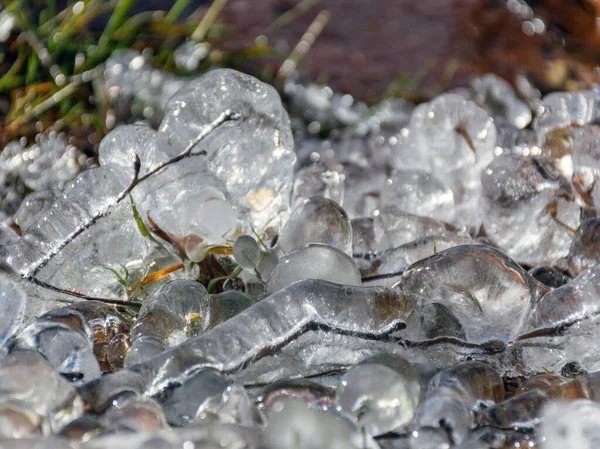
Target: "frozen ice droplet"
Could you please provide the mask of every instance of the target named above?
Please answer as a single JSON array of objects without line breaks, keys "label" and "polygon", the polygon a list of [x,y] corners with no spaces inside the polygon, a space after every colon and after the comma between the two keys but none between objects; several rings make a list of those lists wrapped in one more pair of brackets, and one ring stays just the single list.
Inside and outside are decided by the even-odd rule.
[{"label": "frozen ice droplet", "polygon": [[285,253],[305,246],[310,243],[320,243],[334,247],[352,256],[352,230],[350,220],[345,211],[335,201],[321,197],[314,197],[302,203],[293,213],[281,232],[277,246]]},{"label": "frozen ice droplet", "polygon": [[23,290],[16,281],[10,279],[4,274],[0,272],[0,349],[14,333],[22,321],[24,314],[27,300],[27,296]]},{"label": "frozen ice droplet", "polygon": [[364,428],[369,435],[376,436],[402,428],[412,420],[419,401],[421,389],[418,374],[415,368],[402,357],[389,354],[381,354],[365,360],[352,368],[343,376],[336,392],[336,398],[339,409],[344,413],[350,416],[356,421],[359,428]]},{"label": "frozen ice droplet", "polygon": [[179,426],[194,422],[198,410],[206,400],[216,395],[221,395],[228,386],[229,382],[215,370],[207,369],[201,370],[186,381],[178,385],[167,386],[167,391],[165,391],[156,398],[162,407],[169,424]]},{"label": "frozen ice droplet", "polygon": [[264,420],[263,414],[259,411],[252,400],[249,396],[244,387],[237,385],[230,385],[222,393],[210,398],[201,405],[196,414],[196,420],[199,422],[206,422],[235,423],[251,427],[263,424]]},{"label": "frozen ice droplet", "polygon": [[326,245],[318,244],[310,244],[303,248],[295,250],[280,259],[269,276],[268,285],[269,291],[275,292],[297,281],[308,279],[320,279],[335,283],[347,285],[361,285],[361,279],[360,274],[351,257],[337,249]]},{"label": "frozen ice droplet", "polygon": [[341,449],[372,449],[378,447],[370,436],[363,435],[348,421],[330,412],[318,411],[299,401],[291,399],[282,399],[273,404],[268,415],[268,424],[265,430],[265,440],[268,449],[309,449],[318,448]]},{"label": "frozen ice droplet", "polygon": [[189,280],[174,280],[163,286],[145,301],[139,312],[139,316],[132,326],[130,335],[131,345],[125,358],[124,363],[126,367],[147,360],[168,348],[185,340],[188,335],[195,335],[205,330],[208,326],[211,319],[209,294],[200,283]]}]

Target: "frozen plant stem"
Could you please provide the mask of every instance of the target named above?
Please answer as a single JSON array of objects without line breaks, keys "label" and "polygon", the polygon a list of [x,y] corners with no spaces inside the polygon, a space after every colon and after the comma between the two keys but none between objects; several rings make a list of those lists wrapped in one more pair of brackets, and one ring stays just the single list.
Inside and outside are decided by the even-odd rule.
[{"label": "frozen plant stem", "polygon": [[212,122],[204,128],[202,132],[189,144],[185,150],[178,155],[160,164],[142,177],[138,177],[141,164],[138,156],[136,154],[134,178],[126,189],[118,195],[114,202],[101,211],[90,217],[88,221],[83,224],[70,234],[42,259],[27,270],[21,277],[40,286],[72,296],[76,296],[84,299],[95,300],[106,302],[115,302],[100,298],[92,298],[72,291],[51,286],[37,279],[36,276],[58,253],[78,236],[84,232],[99,219],[109,215],[113,207],[119,204],[123,199],[127,197],[136,186],[164,168],[185,158],[194,155],[202,154],[202,152],[193,153],[193,150],[195,146],[221,125],[227,121],[240,119],[241,114],[227,110],[221,114]]}]

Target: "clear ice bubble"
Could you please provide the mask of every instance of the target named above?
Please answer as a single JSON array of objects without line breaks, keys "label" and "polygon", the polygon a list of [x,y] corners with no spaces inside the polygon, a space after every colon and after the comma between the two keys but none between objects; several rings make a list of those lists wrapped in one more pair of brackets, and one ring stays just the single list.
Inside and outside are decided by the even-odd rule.
[{"label": "clear ice bubble", "polygon": [[302,202],[292,214],[280,234],[278,242],[279,249],[285,254],[313,243],[328,245],[346,253],[352,256],[352,230],[350,220],[342,207],[334,201],[323,197],[315,197]]},{"label": "clear ice bubble", "polygon": [[321,244],[310,244],[305,247],[293,251],[281,258],[270,274],[267,285],[270,292],[276,292],[295,282],[308,279],[319,279],[339,284],[356,286],[361,284],[361,276],[352,258],[345,253],[333,247]]},{"label": "clear ice bubble", "polygon": [[402,357],[386,354],[382,354],[363,361],[351,369],[343,376],[336,392],[336,400],[339,410],[353,419],[357,424],[358,428],[364,429],[369,435],[375,436],[398,430],[409,423],[413,417],[419,402],[421,389],[418,373],[414,367]]}]

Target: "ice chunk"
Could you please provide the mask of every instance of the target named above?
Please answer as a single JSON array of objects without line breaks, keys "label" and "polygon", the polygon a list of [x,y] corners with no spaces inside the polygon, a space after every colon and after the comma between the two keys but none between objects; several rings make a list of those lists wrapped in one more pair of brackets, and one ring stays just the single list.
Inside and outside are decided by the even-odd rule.
[{"label": "ice chunk", "polygon": [[52,366],[35,351],[14,351],[0,361],[0,396],[3,403],[17,403],[28,412],[37,415],[41,420],[43,433],[57,432],[70,421],[82,415],[83,411],[83,402],[73,386],[54,370]]},{"label": "ice chunk", "polygon": [[598,312],[600,308],[597,299],[600,292],[600,264],[595,266],[583,272],[569,283],[544,295],[539,302],[533,308],[528,326],[531,330],[541,327],[555,327],[561,324],[575,322]]},{"label": "ice chunk", "polygon": [[249,426],[259,426],[263,424],[265,419],[263,415],[257,408],[245,389],[239,385],[229,385],[222,393],[216,395],[202,403],[196,414],[196,420],[199,422],[209,422],[214,421],[222,423],[234,423]]},{"label": "ice chunk", "polygon": [[84,301],[65,307],[52,310],[41,317],[40,320],[47,320],[65,324],[75,331],[90,338],[93,343],[93,352],[99,362],[103,372],[110,371],[109,364],[108,350],[110,342],[114,337],[128,335],[130,328],[130,320],[117,311],[115,307],[111,305],[96,301]]},{"label": "ice chunk", "polygon": [[494,155],[493,151],[496,141],[496,131],[493,121],[486,111],[473,102],[455,94],[444,94],[437,97],[432,101],[421,105],[416,108],[411,118],[410,125],[412,136],[418,147],[428,155],[431,167],[439,173],[451,172],[465,166],[483,168],[492,161]]},{"label": "ice chunk", "polygon": [[336,401],[341,412],[351,417],[356,422],[358,427],[364,429],[369,435],[376,436],[400,429],[411,421],[419,402],[421,389],[418,374],[414,367],[402,357],[386,354],[382,354],[363,361],[345,373],[336,392]]},{"label": "ice chunk", "polygon": [[554,264],[556,260],[568,254],[572,233],[579,226],[579,206],[573,200],[573,190],[569,182],[544,158],[525,158],[514,155],[502,155],[490,164],[482,174],[483,192],[483,223],[489,238],[506,250],[509,255],[519,262],[530,266]]},{"label": "ice chunk", "polygon": [[241,267],[245,269],[251,270],[258,266],[263,256],[259,246],[255,239],[247,235],[242,235],[235,240],[232,247],[233,256],[237,264]]},{"label": "ice chunk", "polygon": [[387,288],[376,287],[370,288],[362,287],[340,286],[325,281],[307,280],[292,285],[260,301],[245,311],[231,318],[211,330],[172,349],[146,362],[130,368],[143,375],[149,382],[148,393],[156,393],[173,382],[180,382],[201,367],[210,367],[229,372],[241,370],[250,363],[271,352],[275,352],[280,345],[292,341],[317,326],[327,328],[331,332],[348,333],[361,338],[379,338],[403,327],[404,322],[399,312],[403,310],[402,299]]},{"label": "ice chunk", "polygon": [[225,111],[232,111],[239,119],[235,123],[225,124],[203,141],[201,151],[206,154],[208,167],[224,184],[228,192],[250,211],[255,220],[255,226],[261,228],[279,209],[288,207],[293,178],[293,168],[295,157],[288,116],[274,88],[252,77],[233,70],[221,69],[211,71],[181,88],[168,102],[164,119],[159,127],[156,139],[157,147],[170,157],[174,157],[186,149],[207,126],[212,123]]},{"label": "ice chunk", "polygon": [[207,369],[203,369],[193,375],[179,386],[172,386],[157,398],[163,409],[167,422],[172,425],[181,426],[194,422],[197,414],[205,401],[216,395],[221,395],[227,387],[229,382],[215,370]]},{"label": "ice chunk", "polygon": [[[481,343],[493,340],[507,341],[518,334],[528,316],[530,306],[546,290],[517,264],[501,252],[491,247],[483,245],[464,245],[451,248],[411,265],[404,273],[395,287],[417,298],[417,310],[427,304],[438,303],[446,307],[458,320],[462,326],[466,335],[467,341]],[[412,319],[417,319],[417,312]]]},{"label": "ice chunk", "polygon": [[297,281],[308,279],[320,279],[344,285],[361,285],[361,279],[360,274],[351,257],[339,250],[328,245],[316,244],[310,244],[305,247],[293,251],[282,257],[269,275],[268,286],[269,291],[275,292]]},{"label": "ice chunk", "polygon": [[447,433],[455,445],[465,440],[470,430],[474,425],[473,412],[482,402],[488,406],[503,400],[505,393],[503,380],[497,372],[490,366],[480,362],[464,362],[442,371],[435,375],[429,383],[424,400],[419,407],[414,424],[418,434],[413,436],[416,442],[423,438],[419,429],[438,429],[440,434]]},{"label": "ice chunk", "polygon": [[345,211],[335,201],[321,197],[315,197],[305,201],[298,206],[282,230],[278,240],[278,246],[285,254],[313,243],[318,243],[331,246],[352,256],[352,230],[350,221]]}]

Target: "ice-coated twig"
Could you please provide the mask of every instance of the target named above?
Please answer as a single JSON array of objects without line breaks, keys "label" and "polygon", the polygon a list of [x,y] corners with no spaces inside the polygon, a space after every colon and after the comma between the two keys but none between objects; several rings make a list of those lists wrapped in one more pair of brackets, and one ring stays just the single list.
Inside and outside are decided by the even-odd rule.
[{"label": "ice-coated twig", "polygon": [[137,154],[134,163],[134,174],[133,178],[129,184],[115,199],[112,203],[93,215],[86,221],[79,226],[43,257],[33,265],[28,267],[26,271],[22,274],[23,278],[44,288],[48,288],[58,292],[84,299],[115,303],[113,300],[108,301],[104,298],[94,298],[65,289],[55,287],[37,279],[36,275],[63,249],[71,242],[95,223],[99,219],[108,215],[112,212],[112,209],[128,196],[135,187],[161,170],[187,157],[199,154],[193,152],[194,147],[217,128],[224,123],[231,120],[238,120],[241,114],[227,110],[218,116],[215,120],[205,127],[199,135],[187,146],[185,150],[176,156],[160,164],[143,176],[138,177],[141,163]]},{"label": "ice-coated twig", "polygon": [[130,368],[144,377],[147,383],[147,394],[154,395],[171,384],[183,382],[199,370],[205,368],[213,368],[225,373],[233,373],[264,357],[275,353],[307,331],[325,329],[333,333],[350,335],[369,340],[385,340],[390,334],[403,328],[405,324],[399,313],[403,307],[403,300],[401,296],[389,289],[381,287],[350,287],[317,280],[308,280],[297,282],[259,302],[246,311],[226,321],[212,330],[159,355],[147,362],[136,365]]}]

